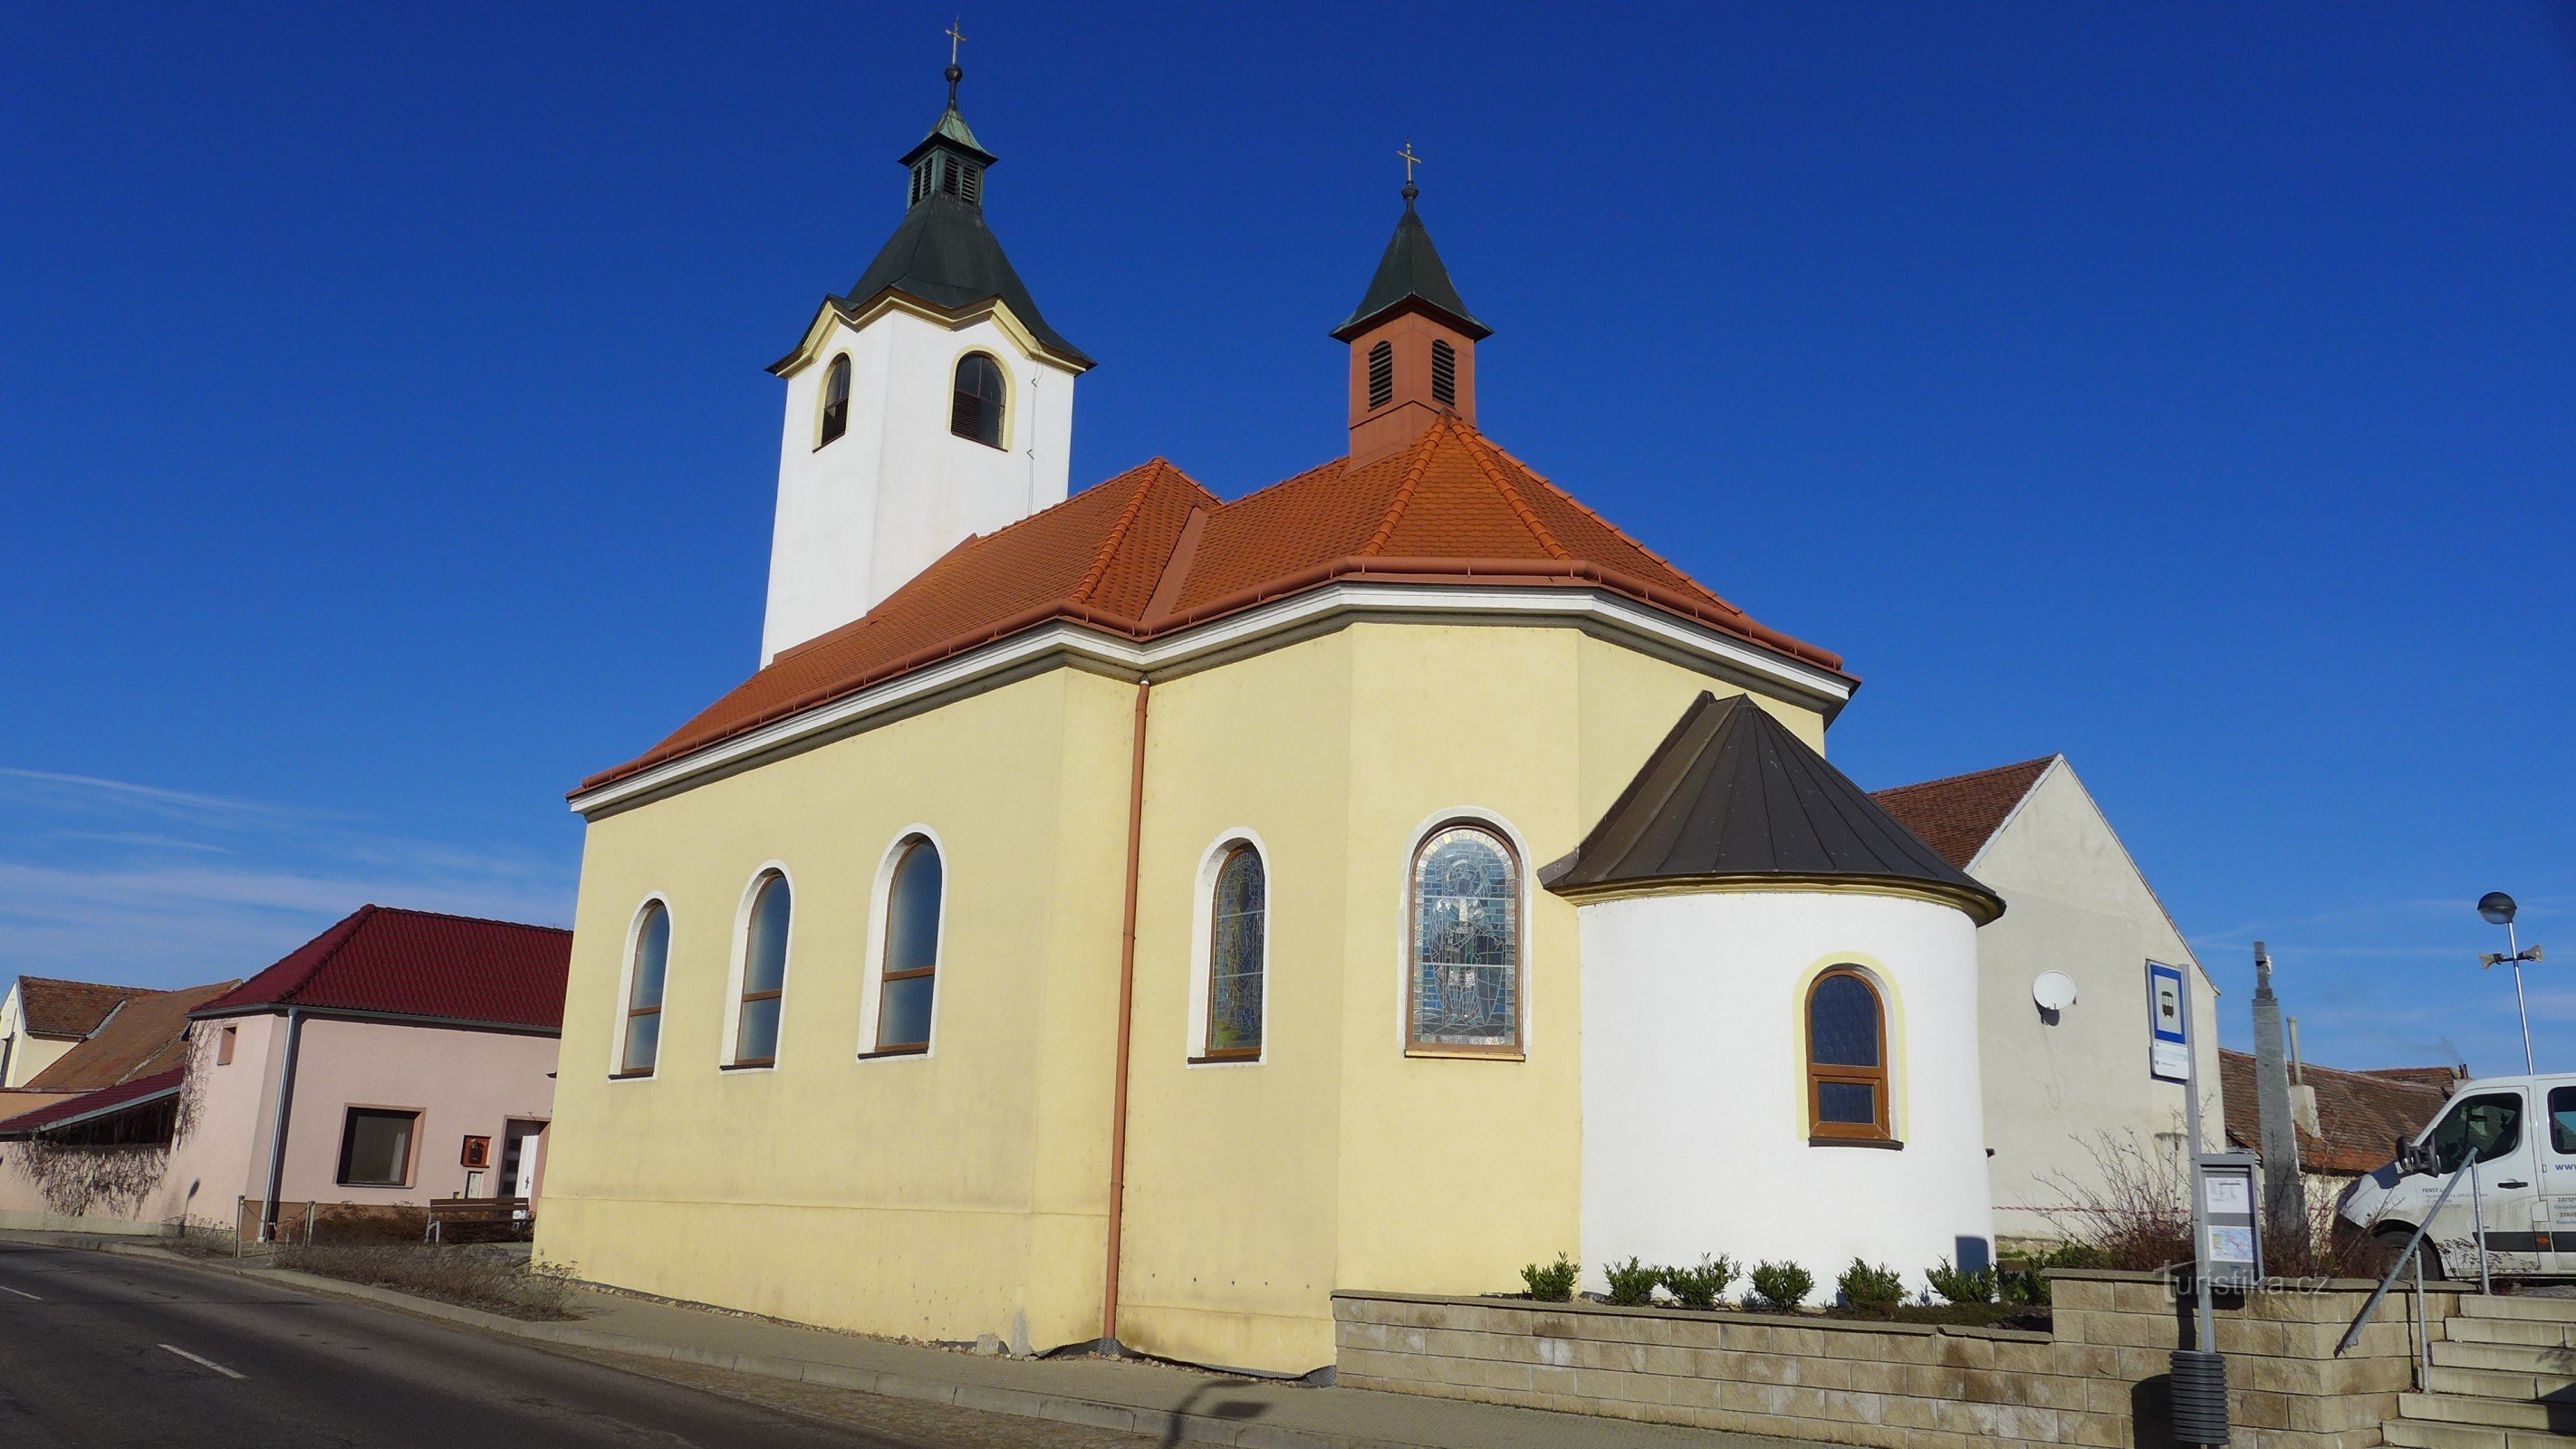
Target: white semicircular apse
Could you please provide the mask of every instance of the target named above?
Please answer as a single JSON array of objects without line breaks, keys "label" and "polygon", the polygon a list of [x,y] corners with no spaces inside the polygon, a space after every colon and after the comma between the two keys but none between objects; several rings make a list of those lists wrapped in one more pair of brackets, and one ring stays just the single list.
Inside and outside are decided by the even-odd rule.
[{"label": "white semicircular apse", "polygon": [[2073,979],[2064,973],[2052,970],[2044,972],[2035,978],[2032,987],[2032,998],[2040,1008],[2050,1011],[2062,1011],[2077,1002],[2077,987]]}]

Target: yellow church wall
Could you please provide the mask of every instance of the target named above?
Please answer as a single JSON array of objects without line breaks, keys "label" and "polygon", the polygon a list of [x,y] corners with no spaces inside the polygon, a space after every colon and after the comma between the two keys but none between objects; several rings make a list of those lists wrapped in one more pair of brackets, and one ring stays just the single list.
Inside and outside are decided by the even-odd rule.
[{"label": "yellow church wall", "polygon": [[[588,831],[539,1251],[601,1281],[821,1324],[944,1339],[997,1332],[1043,1346],[1096,1336],[1105,1202],[1105,1131],[1123,859],[1097,843],[1124,834],[1130,686],[1057,670],[594,822]],[[942,840],[948,892],[930,1055],[860,1059],[858,1036],[871,885],[900,832],[927,824]],[[771,860],[789,870],[795,902],[776,1067],[722,1071],[728,976],[747,884]],[[670,902],[672,943],[657,1072],[650,1079],[610,1080],[624,952],[633,914],[655,892]]]}]

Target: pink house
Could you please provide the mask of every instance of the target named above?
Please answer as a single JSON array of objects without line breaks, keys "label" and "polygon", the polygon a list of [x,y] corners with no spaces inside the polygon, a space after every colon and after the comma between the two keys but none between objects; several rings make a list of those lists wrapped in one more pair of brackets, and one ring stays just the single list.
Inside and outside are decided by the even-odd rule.
[{"label": "pink house", "polygon": [[[188,1012],[181,1065],[0,1121],[0,1225],[36,1225],[30,1218],[147,1229],[176,1222],[252,1227],[276,1220],[275,1203],[404,1206],[457,1197],[538,1197],[571,938],[567,930],[370,906],[361,909],[275,964]],[[61,1148],[81,1148],[118,1169],[74,1174],[80,1184],[112,1183],[108,1197],[66,1189]]]}]

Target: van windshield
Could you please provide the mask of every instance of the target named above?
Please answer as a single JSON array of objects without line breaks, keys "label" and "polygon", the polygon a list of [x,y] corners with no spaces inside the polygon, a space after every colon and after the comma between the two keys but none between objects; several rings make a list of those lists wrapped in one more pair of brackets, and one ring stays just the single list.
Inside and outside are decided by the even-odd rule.
[{"label": "van windshield", "polygon": [[2523,1109],[2520,1093],[2502,1092],[2469,1096],[2454,1105],[2427,1140],[2435,1150],[2440,1173],[2457,1172],[2473,1150],[2481,1163],[2507,1155],[2520,1145]]}]

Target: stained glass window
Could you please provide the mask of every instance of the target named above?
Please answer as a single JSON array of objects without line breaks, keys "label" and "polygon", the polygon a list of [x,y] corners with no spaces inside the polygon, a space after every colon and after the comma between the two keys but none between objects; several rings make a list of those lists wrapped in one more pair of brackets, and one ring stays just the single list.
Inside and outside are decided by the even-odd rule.
[{"label": "stained glass window", "polygon": [[1211,1058],[1256,1057],[1262,1048],[1266,946],[1266,875],[1260,855],[1248,845],[1237,845],[1218,871],[1212,904],[1206,1055]]},{"label": "stained glass window", "polygon": [[1516,1051],[1520,1035],[1519,963],[1520,947],[1519,883],[1511,851],[1497,835],[1471,826],[1450,826],[1435,832],[1422,846],[1415,861],[1410,979],[1410,1039],[1415,1046]]},{"label": "stained glass window", "polygon": [[659,1022],[666,978],[670,928],[667,911],[660,901],[648,902],[637,932],[620,1064],[620,1074],[644,1075],[653,1072],[657,1058]]},{"label": "stained glass window", "polygon": [[888,889],[886,931],[877,1040],[878,1051],[926,1051],[930,1038],[944,878],[940,853],[929,840],[917,837],[904,846]]},{"label": "stained glass window", "polygon": [[758,885],[746,931],[744,968],[734,1065],[764,1065],[775,1062],[792,905],[790,888],[785,876],[772,872]]},{"label": "stained glass window", "polygon": [[1807,1002],[1807,1042],[1812,1131],[1816,1137],[1880,1140],[1890,1137],[1886,1106],[1887,1078],[1882,1007],[1877,989],[1855,969],[1836,968],[1817,979]]}]

